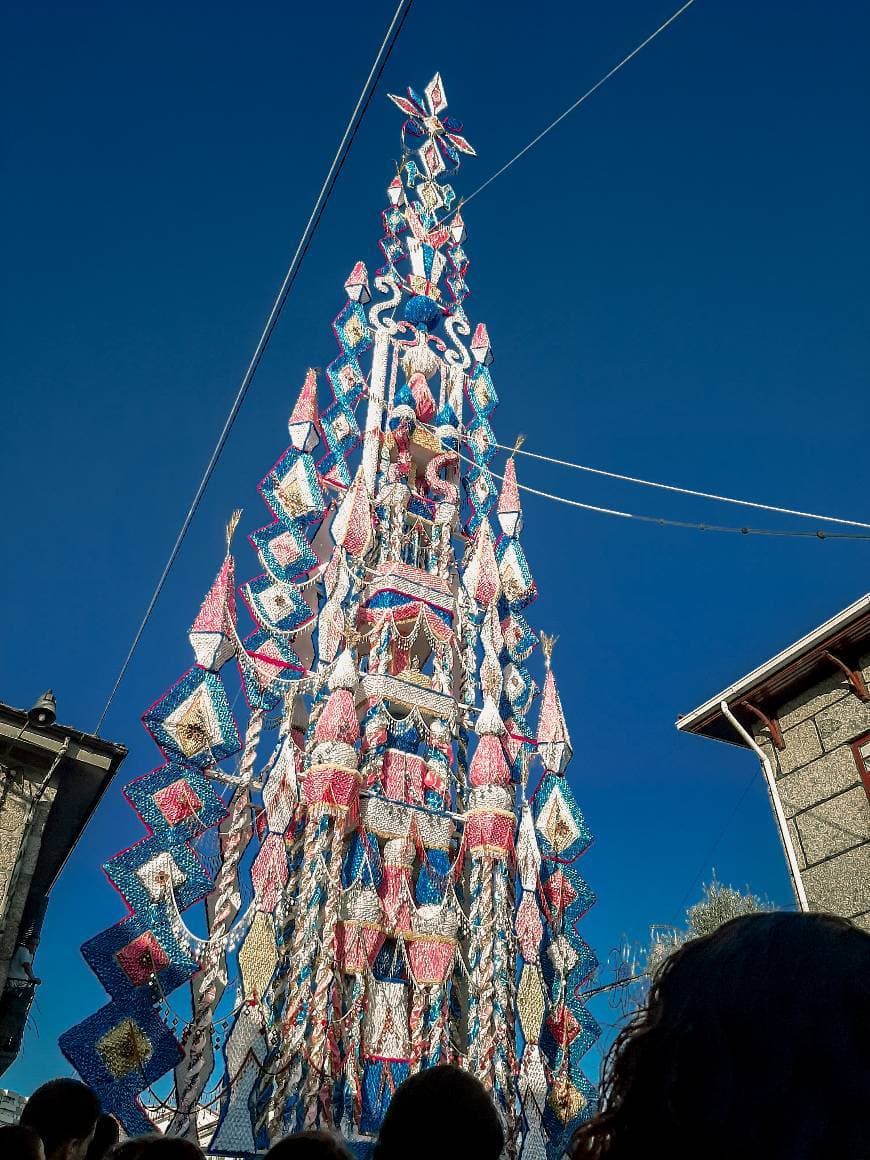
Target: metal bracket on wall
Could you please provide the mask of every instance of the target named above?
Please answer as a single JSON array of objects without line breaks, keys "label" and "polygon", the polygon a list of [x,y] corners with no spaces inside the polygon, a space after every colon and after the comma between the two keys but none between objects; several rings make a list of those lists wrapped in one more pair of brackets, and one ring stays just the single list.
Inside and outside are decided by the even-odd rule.
[{"label": "metal bracket on wall", "polygon": [[772,742],[778,750],[783,750],[785,745],[779,723],[775,716],[771,717],[764,713],[761,709],[747,701],[742,701],[740,706],[746,709],[758,718],[768,731]]},{"label": "metal bracket on wall", "polygon": [[863,702],[870,702],[870,692],[860,670],[851,667],[829,650],[824,650],[822,655],[829,660],[842,671],[856,696]]}]

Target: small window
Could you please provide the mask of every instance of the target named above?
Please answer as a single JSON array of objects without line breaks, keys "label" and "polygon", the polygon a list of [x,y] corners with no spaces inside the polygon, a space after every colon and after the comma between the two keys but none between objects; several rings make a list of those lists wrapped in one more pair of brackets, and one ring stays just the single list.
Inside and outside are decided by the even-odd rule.
[{"label": "small window", "polygon": [[865,789],[870,799],[870,732],[855,740],[851,746]]}]

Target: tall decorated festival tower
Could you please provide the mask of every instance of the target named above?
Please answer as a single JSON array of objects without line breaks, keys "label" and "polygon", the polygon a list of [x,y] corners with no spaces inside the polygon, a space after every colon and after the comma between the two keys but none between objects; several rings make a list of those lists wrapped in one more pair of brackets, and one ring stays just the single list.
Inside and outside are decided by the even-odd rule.
[{"label": "tall decorated festival tower", "polygon": [[106,1005],[62,1036],[63,1052],[132,1134],[160,1128],[201,1141],[213,1155],[249,1156],[292,1130],[333,1126],[365,1157],[395,1088],[418,1069],[453,1061],[481,1078],[504,1115],[511,1157],[557,1159],[596,1099],[581,1060],[599,1034],[581,991],[596,963],[577,926],[594,897],[575,867],[591,838],[564,775],[573,751],[551,663],[552,639],[534,633],[525,615],[537,592],[520,540],[523,520],[514,459],[494,478],[492,349],[485,324],[468,321],[466,229],[449,178],[472,148],[446,110],[444,87],[437,74],[423,92],[391,97],[404,115],[402,163],[388,187],[380,246],[385,261],[371,279],[363,260],[353,265],[333,328],[339,351],[322,376],[309,370],[289,419],[290,444],[259,484],[268,520],[248,536],[261,570],[237,588],[229,524],[225,557],[189,633],[195,663],[145,713],[143,722],[162,753],[161,765],[125,788],[147,834],[104,866],[130,913],[84,945],[83,955],[111,997]]}]

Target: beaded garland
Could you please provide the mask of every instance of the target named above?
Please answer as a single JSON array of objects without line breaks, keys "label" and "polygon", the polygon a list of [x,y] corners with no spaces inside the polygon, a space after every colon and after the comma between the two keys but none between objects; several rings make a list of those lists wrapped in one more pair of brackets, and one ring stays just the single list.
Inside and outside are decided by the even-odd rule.
[{"label": "beaded garland", "polygon": [[[468,322],[466,226],[444,175],[474,151],[451,116],[440,74],[423,91],[390,98],[403,111],[405,154],[388,191],[380,248],[385,260],[374,276],[357,260],[345,282],[346,300],[332,324],[339,351],[323,372],[330,398],[320,407],[317,371],[308,370],[288,422],[290,445],[258,485],[271,521],[248,534],[262,571],[239,587],[250,626],[240,630],[231,544],[189,634],[196,661],[142,717],[166,760],[124,790],[147,833],[103,867],[130,913],[81,948],[110,1002],[61,1037],[61,1049],[132,1135],[160,1124],[222,1156],[261,1154],[284,1133],[314,1126],[339,1129],[365,1158],[396,1086],[418,1069],[451,1060],[479,1075],[500,1108],[515,1160],[561,1160],[572,1132],[595,1108],[596,1093],[581,1064],[600,1031],[578,995],[597,963],[578,926],[595,897],[575,866],[592,837],[564,775],[573,752],[545,637],[542,685],[530,667],[539,641],[524,615],[538,593],[520,538],[523,518],[513,456],[499,492],[489,466],[495,453],[493,351],[486,324]],[[541,766],[534,792],[528,786],[535,762]],[[242,734],[230,704],[247,716]]]}]

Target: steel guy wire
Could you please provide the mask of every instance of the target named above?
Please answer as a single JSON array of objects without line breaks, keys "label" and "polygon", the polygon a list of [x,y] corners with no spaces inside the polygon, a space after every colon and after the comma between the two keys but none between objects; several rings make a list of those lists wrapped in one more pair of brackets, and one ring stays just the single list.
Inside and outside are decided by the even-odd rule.
[{"label": "steel guy wire", "polygon": [[136,633],[94,730],[97,735],[126,673],[173,566],[214,471],[305,256],[308,250],[378,83],[411,8],[414,0],[400,0],[361,92],[291,261],[221,432]]},{"label": "steel guy wire", "polygon": [[617,480],[690,496],[752,508],[802,518],[811,519],[870,530],[870,523],[795,509],[732,497],[655,481],[585,465],[511,446],[495,443],[496,447],[511,454],[521,455],[547,463]]},{"label": "steel guy wire", "polygon": [[[599,505],[591,504],[518,483],[519,490],[582,510],[665,527],[675,527],[703,531],[774,537],[806,538],[824,540],[829,539],[870,541],[870,534],[778,529],[768,529],[720,525],[680,520],[628,512]],[[467,463],[481,468],[473,459],[460,453],[459,457]],[[504,476],[486,468],[495,479],[503,480]]]}]

